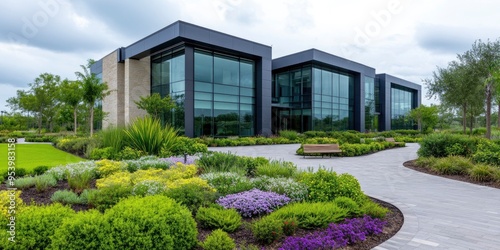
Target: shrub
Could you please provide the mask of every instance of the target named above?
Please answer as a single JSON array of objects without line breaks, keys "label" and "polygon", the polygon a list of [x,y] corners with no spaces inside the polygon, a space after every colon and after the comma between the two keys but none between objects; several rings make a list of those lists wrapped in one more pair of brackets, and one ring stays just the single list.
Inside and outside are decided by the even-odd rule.
[{"label": "shrub", "polygon": [[163,149],[160,154],[161,157],[178,156],[185,155],[183,154],[193,155],[197,153],[204,153],[208,152],[208,150],[207,145],[200,143],[197,142],[193,139],[183,136],[177,138],[177,142],[169,149]]},{"label": "shrub", "polygon": [[52,175],[48,175],[44,174],[45,175],[42,175],[34,177],[35,186],[37,191],[39,192],[43,192],[44,191],[51,187],[53,187],[57,185],[57,181]]},{"label": "shrub", "polygon": [[224,209],[213,207],[202,207],[197,210],[196,219],[202,227],[210,229],[221,229],[226,232],[232,233],[241,226],[241,215],[234,209]]},{"label": "shrub", "polygon": [[266,217],[278,219],[282,221],[295,219],[299,228],[308,229],[312,229],[326,227],[329,223],[336,222],[340,222],[348,216],[349,211],[336,205],[335,202],[316,202],[314,203],[294,203],[283,207],[275,211]]},{"label": "shrub", "polygon": [[495,180],[495,171],[496,169],[494,167],[482,164],[478,164],[473,167],[469,170],[469,174],[470,178],[476,181],[483,182],[487,182]]},{"label": "shrub", "polygon": [[162,194],[166,189],[166,188],[165,184],[158,181],[152,180],[145,180],[135,184],[132,190],[132,194],[135,195],[144,196]]},{"label": "shrub", "polygon": [[279,194],[283,194],[290,198],[293,201],[301,201],[306,199],[308,195],[308,190],[306,185],[298,182],[293,179],[289,178],[272,178],[264,176],[258,178],[252,179],[253,186],[258,189],[265,191],[271,191]]},{"label": "shrub", "polygon": [[81,156],[83,156],[86,154],[88,147],[94,143],[96,139],[91,138],[79,137],[66,137],[56,142],[56,147],[64,151]]},{"label": "shrub", "polygon": [[116,151],[111,147],[106,147],[104,148],[93,148],[90,154],[89,158],[93,160],[108,159],[114,159],[115,157],[114,151]]},{"label": "shrub", "polygon": [[353,176],[346,173],[339,176],[334,172],[323,169],[319,169],[316,173],[306,172],[301,173],[298,180],[308,186],[309,194],[308,200],[316,202],[321,201],[333,201],[337,197],[343,196],[351,198],[357,202],[361,202],[366,197],[362,191],[358,181]]},{"label": "shrub", "polygon": [[90,206],[95,208],[102,212],[112,207],[116,204],[121,200],[131,195],[132,188],[130,186],[114,185],[115,186],[110,186],[96,190],[88,191],[87,197],[88,203]]},{"label": "shrub", "polygon": [[198,165],[203,173],[210,172],[230,172],[245,173],[245,169],[238,165],[239,161],[238,156],[231,153],[216,152],[212,152],[207,154],[203,154],[197,161]]},{"label": "shrub", "polygon": [[113,249],[191,249],[195,247],[197,243],[197,234],[196,223],[192,217],[188,209],[180,205],[170,198],[162,196],[148,196],[143,198],[137,197],[131,197],[120,202],[106,212],[105,216],[110,225],[111,231],[108,236],[113,240],[110,246]]},{"label": "shrub", "polygon": [[78,213],[70,219],[64,220],[61,226],[56,229],[53,236],[51,238],[51,242],[50,249],[58,250],[61,249],[82,249],[80,250],[89,249],[111,249],[111,239],[108,235],[111,230],[108,222],[107,222],[102,214],[95,210],[91,210]]},{"label": "shrub", "polygon": [[173,128],[169,126],[163,126],[160,121],[149,116],[136,119],[124,132],[126,136],[127,145],[134,149],[142,151],[149,155],[158,155],[162,149],[165,150],[170,150],[175,145],[177,137],[177,131]]},{"label": "shrub", "polygon": [[77,192],[80,192],[87,188],[89,188],[92,180],[93,180],[95,176],[95,172],[91,171],[81,171],[83,172],[76,173],[70,174],[72,173],[68,173],[67,179],[68,181],[69,187]]},{"label": "shrub", "polygon": [[214,188],[209,185],[207,181],[202,179],[198,177],[192,177],[194,178],[178,179],[177,179],[173,181],[168,181],[167,184],[167,188],[170,189],[174,189],[179,188],[186,185],[195,185],[201,188],[209,191],[213,192],[217,191]]},{"label": "shrub", "polygon": [[99,190],[95,189],[86,189],[80,194],[80,198],[81,204],[89,204],[89,197],[92,198],[94,198],[97,193],[98,195]]},{"label": "shrub", "polygon": [[41,175],[45,173],[49,168],[48,166],[36,166],[38,167],[34,168],[33,173],[35,175]]},{"label": "shrub", "polygon": [[[11,206],[12,198],[12,194],[14,195],[13,199],[16,205],[17,210],[16,213],[21,211],[22,208],[24,208],[24,203],[22,199],[20,198],[21,192],[22,191],[14,191],[0,190],[0,221],[2,217],[3,218],[7,218],[13,215],[11,214],[13,213],[9,213],[9,207]],[[2,226],[4,226],[3,223]]]},{"label": "shrub", "polygon": [[96,169],[97,167],[94,161],[86,161],[86,162],[82,162],[67,164],[68,165],[54,167],[49,169],[46,173],[51,175],[58,180],[58,181],[68,177],[69,176],[75,176],[81,174],[85,172],[91,172],[94,177],[96,174]]},{"label": "shrub", "polygon": [[415,162],[416,165],[420,167],[429,168],[435,164],[437,162],[438,158],[432,157],[432,156],[430,157],[418,157],[416,161]]},{"label": "shrub", "polygon": [[460,156],[447,156],[449,157],[437,159],[435,163],[434,164],[429,167],[440,174],[451,175],[457,175],[466,174],[473,166],[472,162],[468,159]]},{"label": "shrub", "polygon": [[110,187],[115,186],[131,187],[132,183],[131,176],[131,174],[126,172],[117,172],[105,178],[99,179],[96,182],[96,186],[98,189]]},{"label": "shrub", "polygon": [[294,163],[290,162],[273,160],[268,163],[269,164],[264,164],[257,166],[255,176],[259,176],[280,177],[292,177],[296,174],[297,170],[297,166]]},{"label": "shrub", "polygon": [[208,182],[211,186],[215,188],[219,194],[224,195],[232,194],[250,190],[253,188],[253,185],[248,178],[240,174],[228,172],[212,172],[210,173],[202,174],[200,177]]},{"label": "shrub", "polygon": [[228,195],[220,198],[217,201],[218,204],[226,208],[233,208],[237,210],[243,217],[251,217],[256,216],[262,214],[269,213],[278,208],[285,205],[290,202],[290,198],[289,198],[284,195],[280,195],[273,192],[266,192],[255,189],[254,189],[240,193]]},{"label": "shrub", "polygon": [[203,206],[207,206],[213,203],[217,198],[216,193],[203,187],[193,184],[188,184],[180,186],[174,189],[167,189],[164,194],[169,197],[188,208],[193,214],[196,214],[199,207]]},{"label": "shrub", "polygon": [[347,210],[348,211],[347,215],[351,218],[357,217],[363,215],[364,211],[361,209],[360,208],[358,204],[350,198],[346,197],[338,197],[334,199],[334,203],[339,207]]},{"label": "shrub", "polygon": [[281,220],[269,217],[265,217],[253,223],[252,224],[252,231],[255,238],[262,243],[269,244],[283,236],[283,221]]},{"label": "shrub", "polygon": [[386,208],[381,206],[374,202],[370,200],[367,200],[361,207],[361,209],[365,215],[369,215],[370,217],[377,218],[381,218],[379,219],[385,218],[386,214],[390,211]]},{"label": "shrub", "polygon": [[437,157],[445,157],[451,154],[459,156],[469,157],[476,149],[477,139],[467,137],[467,136],[458,135],[441,133],[436,133],[425,136],[420,143],[421,146],[417,153],[422,157],[428,157],[432,156]]},{"label": "shrub", "polygon": [[28,206],[16,215],[16,242],[8,244],[3,249],[46,249],[51,243],[51,237],[56,229],[60,227],[64,219],[73,217],[75,213],[71,208],[56,203],[48,206]]},{"label": "shrub", "polygon": [[81,204],[83,203],[79,196],[75,193],[69,190],[59,190],[55,192],[54,193],[50,198],[52,202],[59,202],[63,204]]},{"label": "shrub", "polygon": [[7,179],[9,176],[9,172],[10,174],[10,176],[15,176],[13,177],[19,178],[25,176],[26,176],[27,173],[25,169],[23,168],[16,167],[15,170],[16,171],[10,172],[8,171],[3,173],[3,179]]},{"label": "shrub", "polygon": [[15,179],[14,182],[14,187],[18,188],[19,189],[24,189],[29,188],[35,186],[35,178],[30,176],[26,177],[24,177]]},{"label": "shrub", "polygon": [[100,177],[105,177],[117,172],[124,168],[124,164],[121,164],[123,163],[117,161],[113,161],[105,159],[106,160],[101,160],[96,162],[97,169],[97,173],[98,173]]},{"label": "shrub", "polygon": [[341,248],[354,243],[365,240],[367,236],[381,234],[386,222],[377,219],[373,219],[367,216],[362,218],[346,219],[342,224],[330,224],[326,230],[322,231],[318,231],[308,235],[300,237],[287,237],[282,246],[278,249],[334,249]]},{"label": "shrub", "polygon": [[298,139],[298,137],[299,137],[297,132],[292,130],[281,130],[280,132],[279,130],[279,135],[282,137],[286,138],[293,141]]},{"label": "shrub", "polygon": [[126,169],[130,172],[134,172],[141,169],[145,170],[150,168],[157,169],[168,169],[171,165],[175,165],[170,162],[160,159],[157,158],[153,156],[145,156],[147,157],[142,157],[137,160],[127,160],[123,162],[126,163]]},{"label": "shrub", "polygon": [[115,158],[117,159],[124,160],[131,160],[138,159],[146,155],[143,151],[133,149],[133,148],[126,146],[123,149],[117,153]]},{"label": "shrub", "polygon": [[208,250],[233,250],[236,246],[233,239],[229,237],[227,233],[223,231],[218,229],[218,230],[213,231],[205,240],[201,245],[203,249]]},{"label": "shrub", "polygon": [[477,146],[477,150],[472,157],[473,161],[477,163],[482,163],[500,166],[500,145],[497,143],[493,142],[489,140],[481,140],[479,144]]}]

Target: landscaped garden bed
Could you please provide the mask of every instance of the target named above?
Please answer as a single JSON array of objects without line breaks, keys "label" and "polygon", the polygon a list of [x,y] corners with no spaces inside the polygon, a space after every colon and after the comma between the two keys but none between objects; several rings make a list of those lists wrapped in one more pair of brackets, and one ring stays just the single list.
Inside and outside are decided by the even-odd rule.
[{"label": "landscaped garden bed", "polygon": [[[233,246],[244,249],[293,249],[297,246],[313,246],[309,249],[331,248],[347,246],[354,249],[369,249],[390,237],[398,231],[404,219],[397,209],[383,202],[369,199],[361,190],[357,179],[347,174],[340,174],[323,169],[316,172],[300,171],[290,162],[272,161],[262,158],[241,157],[230,154],[214,152],[201,156],[197,161],[188,156],[188,162],[182,164],[183,158],[168,158],[144,157],[138,160],[118,161],[103,160],[75,163],[52,168],[37,176],[20,178],[13,183],[20,191],[16,215],[16,243],[7,242],[7,231],[2,229],[2,249],[32,248],[77,249],[90,246],[106,249],[152,248],[219,249],[229,249]],[[7,210],[2,210],[2,224],[7,225]],[[6,202],[6,194],[2,194],[2,203]],[[2,189],[8,187],[3,183]]]},{"label": "landscaped garden bed", "polygon": [[500,141],[496,140],[490,140],[483,138],[441,133],[436,133],[423,138],[421,143],[421,147],[418,152],[419,158],[411,161],[405,162],[403,166],[422,172],[462,181],[491,187],[500,188]]}]

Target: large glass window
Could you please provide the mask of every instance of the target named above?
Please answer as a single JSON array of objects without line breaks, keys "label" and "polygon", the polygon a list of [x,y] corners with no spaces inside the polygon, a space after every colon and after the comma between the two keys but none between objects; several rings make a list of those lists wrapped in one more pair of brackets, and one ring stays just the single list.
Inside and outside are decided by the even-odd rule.
[{"label": "large glass window", "polygon": [[327,131],[336,130],[345,130],[353,128],[353,114],[349,111],[353,109],[354,99],[353,92],[354,94],[354,78],[352,75],[324,68],[316,67],[314,66],[312,70],[313,72],[312,84],[313,88],[313,125],[312,130],[319,130]]},{"label": "large glass window", "polygon": [[[272,123],[272,129],[275,134],[282,130],[293,130],[300,132],[311,130],[312,126],[312,109],[313,101],[315,104],[318,100],[313,100],[313,92],[312,75],[318,74],[321,79],[321,71],[314,71],[310,65],[301,67],[292,69],[284,72],[280,72],[273,75],[274,88],[276,89],[273,103],[279,103],[279,107],[273,108]],[[317,88],[321,91],[321,85],[313,87]]]},{"label": "large glass window", "polygon": [[185,63],[184,48],[175,48],[177,49],[170,50],[154,55],[151,62],[151,94],[155,93],[159,93],[161,97],[170,96],[176,105],[173,109],[161,115],[163,124],[168,123],[177,128],[183,133],[184,131],[184,110],[185,88]]},{"label": "large glass window", "polygon": [[195,50],[195,65],[194,70],[195,77],[194,96],[195,100],[194,105],[194,131],[195,136],[248,136],[255,135],[254,127],[255,111],[255,66],[254,62],[246,59],[238,58],[202,50]]},{"label": "large glass window", "polygon": [[399,85],[392,84],[391,89],[391,129],[413,129],[413,122],[408,118],[408,114],[414,106],[414,92],[410,90],[403,87],[397,86]]},{"label": "large glass window", "polygon": [[367,132],[376,131],[378,130],[378,113],[376,113],[376,99],[377,101],[376,94],[376,90],[375,79],[371,77],[365,76],[365,97],[364,95],[365,101],[365,129]]}]

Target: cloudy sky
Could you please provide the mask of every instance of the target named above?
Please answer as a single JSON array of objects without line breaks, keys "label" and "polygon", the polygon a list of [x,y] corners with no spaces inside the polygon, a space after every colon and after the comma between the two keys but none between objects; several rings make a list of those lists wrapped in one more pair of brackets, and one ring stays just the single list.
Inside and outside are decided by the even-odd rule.
[{"label": "cloudy sky", "polygon": [[[1,0],[0,8],[0,110],[7,110],[5,100],[15,95],[16,90],[25,88],[40,74],[46,72],[59,75],[63,78],[75,79],[74,72],[90,58],[99,59],[117,48],[126,46],[178,20],[182,20],[261,43],[273,46],[273,58],[312,48],[316,48],[376,68],[378,73],[388,73],[422,85],[422,79],[430,78],[437,65],[443,67],[459,53],[466,51],[476,39],[495,39],[499,38],[500,2],[492,0],[464,1],[440,0],[378,0],[372,1],[350,0],[191,0],[187,1],[155,0],[143,1],[121,0]],[[423,97],[423,104],[436,102]]]}]

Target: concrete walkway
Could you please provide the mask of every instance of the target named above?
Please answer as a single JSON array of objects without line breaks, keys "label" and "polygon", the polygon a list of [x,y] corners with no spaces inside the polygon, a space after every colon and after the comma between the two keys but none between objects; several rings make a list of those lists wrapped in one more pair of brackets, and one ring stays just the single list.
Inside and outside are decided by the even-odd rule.
[{"label": "concrete walkway", "polygon": [[403,167],[403,162],[417,158],[416,152],[419,144],[407,144],[407,147],[388,150],[365,156],[355,157],[334,157],[330,158],[312,157],[303,158],[294,154],[299,145],[290,145],[253,146],[218,148],[209,148],[213,150],[226,152],[230,151],[239,155],[254,156],[261,156],[272,159],[280,159],[294,162],[300,168],[305,169],[309,167],[317,169],[319,165],[334,169],[338,173],[346,172],[355,176],[359,181],[365,193],[371,196],[391,203],[399,208],[403,212],[405,220],[403,227],[394,237],[375,248],[379,250],[390,249],[451,249],[455,250],[475,249],[482,250],[491,249],[500,250],[500,190],[425,174]]}]

